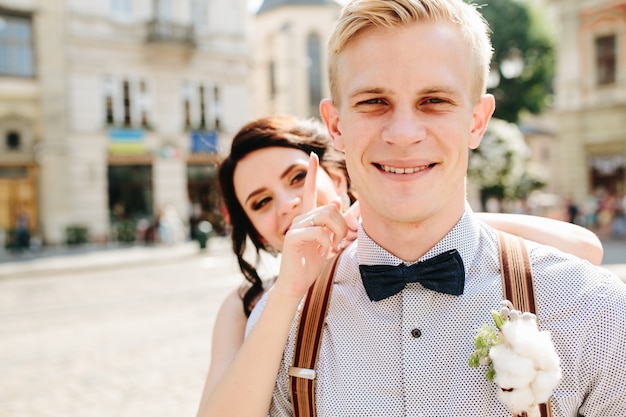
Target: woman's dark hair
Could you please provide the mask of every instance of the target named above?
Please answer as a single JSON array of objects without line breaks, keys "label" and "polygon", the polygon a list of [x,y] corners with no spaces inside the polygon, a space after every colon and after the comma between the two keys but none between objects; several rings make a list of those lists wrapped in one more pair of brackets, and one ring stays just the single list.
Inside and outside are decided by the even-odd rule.
[{"label": "woman's dark hair", "polygon": [[[320,166],[328,172],[339,172],[346,176],[349,191],[351,189],[343,154],[335,149],[322,124],[314,119],[304,120],[286,116],[274,116],[257,119],[243,126],[233,139],[230,153],[220,164],[218,176],[221,195],[230,218],[232,247],[244,276],[251,285],[242,295],[245,314],[249,315],[257,299],[263,292],[263,283],[255,267],[243,258],[248,237],[256,249],[257,259],[261,250],[267,250],[265,244],[243,209],[236,196],[233,179],[235,169],[240,160],[252,152],[269,147],[278,147],[299,149],[308,154],[314,152],[319,158]],[[354,201],[353,195],[349,192],[350,200]]]}]

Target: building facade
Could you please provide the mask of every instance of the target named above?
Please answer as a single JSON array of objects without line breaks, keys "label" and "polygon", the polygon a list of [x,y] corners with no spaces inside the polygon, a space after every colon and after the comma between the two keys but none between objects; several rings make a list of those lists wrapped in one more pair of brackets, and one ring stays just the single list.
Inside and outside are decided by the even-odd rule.
[{"label": "building facade", "polygon": [[555,108],[558,121],[559,151],[559,185],[561,196],[572,196],[579,204],[590,198],[595,199],[612,195],[619,198],[626,190],[626,0],[551,0],[560,26],[557,59],[557,76],[555,82],[556,101]]},{"label": "building facade", "polygon": [[252,40],[254,55],[254,65],[255,115],[260,116],[271,114],[289,114],[304,118],[313,117],[319,118],[319,101],[330,96],[326,69],[327,39],[338,16],[340,9],[339,4],[332,0],[265,0],[254,16],[254,35]]},{"label": "building facade", "polygon": [[227,152],[232,134],[252,116],[251,68],[246,0],[0,0],[0,229],[4,230],[4,240],[9,239],[19,213],[27,212],[32,234],[48,244],[65,243],[70,229],[85,228],[91,241],[122,240],[123,224],[152,223],[163,209],[173,209],[186,221],[192,212],[220,226],[219,196],[215,183],[216,167],[221,155]]}]

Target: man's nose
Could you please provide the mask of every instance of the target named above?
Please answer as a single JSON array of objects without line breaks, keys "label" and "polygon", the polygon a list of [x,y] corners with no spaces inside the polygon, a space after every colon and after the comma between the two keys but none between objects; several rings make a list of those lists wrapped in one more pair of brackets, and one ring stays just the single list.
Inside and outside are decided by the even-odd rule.
[{"label": "man's nose", "polygon": [[382,139],[387,143],[405,146],[422,141],[426,136],[425,116],[413,108],[408,106],[397,107],[390,116],[387,123],[382,132]]}]

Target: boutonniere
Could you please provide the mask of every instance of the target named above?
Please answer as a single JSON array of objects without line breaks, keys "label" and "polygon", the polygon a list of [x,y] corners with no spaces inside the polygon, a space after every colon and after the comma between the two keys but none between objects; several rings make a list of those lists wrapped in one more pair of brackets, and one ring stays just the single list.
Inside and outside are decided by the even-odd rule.
[{"label": "boutonniere", "polygon": [[484,324],[474,338],[475,350],[469,357],[469,367],[487,366],[486,378],[498,384],[498,397],[512,413],[521,414],[525,411],[529,417],[540,417],[539,404],[547,402],[562,376],[559,359],[552,341],[550,332],[538,330],[536,315],[515,310],[509,300],[502,300],[500,311],[491,311],[498,332],[491,326]]}]

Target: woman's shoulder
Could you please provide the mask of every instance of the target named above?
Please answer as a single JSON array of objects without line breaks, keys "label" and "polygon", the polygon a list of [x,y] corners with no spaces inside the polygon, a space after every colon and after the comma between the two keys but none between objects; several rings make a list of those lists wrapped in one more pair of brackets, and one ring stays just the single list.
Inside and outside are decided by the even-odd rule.
[{"label": "woman's shoulder", "polygon": [[231,355],[232,352],[236,352],[243,342],[245,328],[248,319],[244,311],[239,287],[229,293],[222,302],[215,320],[213,332],[213,343],[214,355],[218,355],[222,354]]},{"label": "woman's shoulder", "polygon": [[241,321],[245,324],[247,318],[244,311],[242,296],[244,290],[241,286],[234,289],[225,297],[220,306],[217,317],[217,321],[225,320],[231,323]]}]

